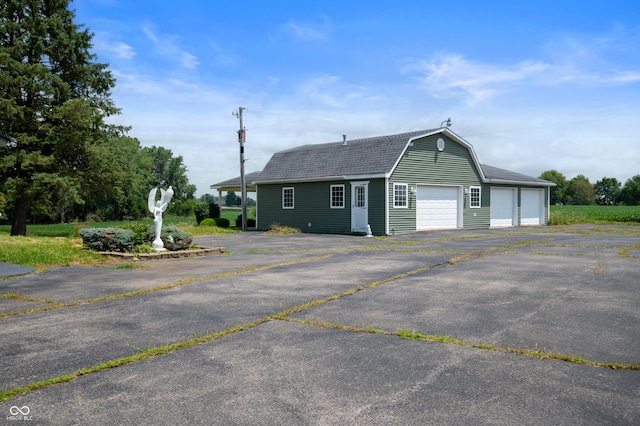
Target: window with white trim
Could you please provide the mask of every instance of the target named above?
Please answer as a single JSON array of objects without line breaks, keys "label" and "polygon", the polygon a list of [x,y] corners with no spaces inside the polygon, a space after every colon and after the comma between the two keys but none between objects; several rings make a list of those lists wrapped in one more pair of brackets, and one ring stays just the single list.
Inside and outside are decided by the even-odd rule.
[{"label": "window with white trim", "polygon": [[403,183],[394,183],[394,208],[408,208],[408,185]]},{"label": "window with white trim", "polygon": [[293,209],[294,207],[294,188],[292,187],[283,187],[282,190],[282,208],[285,209]]},{"label": "window with white trim", "polygon": [[366,206],[366,187],[363,185],[356,185],[355,188],[355,207],[360,208],[365,208]]},{"label": "window with white trim", "polygon": [[470,186],[472,187],[469,187],[469,204],[470,208],[480,208],[481,206],[481,187],[474,186]]},{"label": "window with white trim", "polygon": [[330,190],[330,198],[331,196],[330,208],[345,208],[345,185],[331,185]]}]

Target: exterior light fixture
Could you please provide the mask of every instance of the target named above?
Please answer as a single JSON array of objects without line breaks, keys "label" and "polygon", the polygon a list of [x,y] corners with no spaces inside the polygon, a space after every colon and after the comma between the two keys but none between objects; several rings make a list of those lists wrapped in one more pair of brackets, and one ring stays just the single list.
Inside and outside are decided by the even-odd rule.
[{"label": "exterior light fixture", "polygon": [[446,125],[446,127],[451,127],[452,121],[451,123],[451,118],[448,118],[448,119],[442,122],[441,124],[441,128],[445,127],[445,123]]}]

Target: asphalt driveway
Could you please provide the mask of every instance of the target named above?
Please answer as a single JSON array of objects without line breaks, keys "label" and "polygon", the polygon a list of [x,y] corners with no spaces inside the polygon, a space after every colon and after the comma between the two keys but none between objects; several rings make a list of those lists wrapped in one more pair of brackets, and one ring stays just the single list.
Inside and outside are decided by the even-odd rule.
[{"label": "asphalt driveway", "polygon": [[0,396],[0,421],[30,420],[35,424],[294,424],[418,424],[640,424],[640,227],[582,226],[563,228],[544,227],[428,232],[382,238],[305,234],[277,237],[249,233],[197,238],[199,245],[226,247],[227,255],[141,262],[133,268],[66,267],[0,281]]}]

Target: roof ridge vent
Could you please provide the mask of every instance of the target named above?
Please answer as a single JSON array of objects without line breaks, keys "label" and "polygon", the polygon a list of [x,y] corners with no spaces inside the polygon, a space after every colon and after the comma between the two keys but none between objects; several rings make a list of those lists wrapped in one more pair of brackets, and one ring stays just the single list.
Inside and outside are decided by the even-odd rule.
[{"label": "roof ridge vent", "polygon": [[341,135],[343,136],[343,146],[347,146],[348,145],[347,142],[347,135],[345,134]]}]

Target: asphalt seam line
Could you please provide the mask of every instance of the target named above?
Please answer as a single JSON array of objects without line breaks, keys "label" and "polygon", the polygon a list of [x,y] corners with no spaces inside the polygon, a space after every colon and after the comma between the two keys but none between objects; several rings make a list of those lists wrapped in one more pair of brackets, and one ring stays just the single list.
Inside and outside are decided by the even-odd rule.
[{"label": "asphalt seam line", "polygon": [[369,327],[358,327],[307,319],[300,319],[285,317],[279,319],[285,321],[308,325],[321,328],[341,330],[350,332],[376,334],[395,336],[405,339],[447,344],[460,346],[503,353],[508,353],[526,356],[530,358],[558,360],[575,364],[582,364],[597,367],[618,370],[640,370],[640,364],[630,364],[607,362],[602,362],[590,360],[568,354],[564,354],[540,349],[536,349],[501,347],[491,344],[467,342],[461,339],[446,335],[429,335],[414,331],[404,330],[390,331]]},{"label": "asphalt seam line", "polygon": [[[266,317],[254,322],[227,328],[225,330],[163,346],[149,348],[135,354],[101,363],[91,367],[78,370],[73,373],[29,384],[13,389],[0,392],[0,402],[60,383],[66,383],[82,376],[133,363],[180,350],[190,348],[203,343],[211,342],[220,338],[253,328],[259,325],[276,320],[300,322],[304,321],[291,318],[289,316],[346,296],[390,282],[426,271],[439,266],[456,266],[458,262],[497,253],[518,245],[533,245],[535,241],[489,249],[481,252],[471,252],[463,256],[433,265],[422,267],[333,295],[297,306]],[[419,333],[404,331],[400,331],[395,335],[405,338],[415,340],[435,341],[472,347],[482,349],[513,353],[532,357],[537,351],[543,353],[545,357],[537,356],[542,359],[548,358],[557,359],[552,357],[553,353],[538,351],[494,347],[490,345],[476,344],[468,344],[458,339],[425,335]],[[560,354],[559,355],[567,358],[562,360],[575,363],[617,369],[640,370],[640,365],[614,364],[605,364]],[[194,279],[183,283],[179,282],[169,286],[165,286],[141,292],[125,293],[115,298],[120,298],[178,287],[194,283],[217,278],[210,277]],[[248,272],[304,262],[294,261],[246,270]],[[363,328],[362,332],[385,334],[374,329]],[[330,257],[332,254],[304,260],[309,261]],[[357,327],[343,328],[349,331],[360,331]],[[114,300],[114,296],[100,299],[95,301]],[[243,271],[221,275],[224,276],[234,276]]]},{"label": "asphalt seam line", "polygon": [[[38,313],[88,304],[106,302],[172,289],[202,282],[240,275],[253,272],[284,266],[293,265],[325,259],[334,256],[331,254],[324,255],[292,261],[246,268],[237,271],[227,272],[209,276],[180,279],[171,284],[146,289],[83,300],[67,302],[63,303],[52,301],[50,305],[42,307],[4,313],[0,313],[0,319],[8,317]],[[29,299],[24,296],[20,295],[20,299],[24,300]],[[29,301],[42,301],[39,299],[33,299]],[[17,299],[19,297],[12,297]]]},{"label": "asphalt seam line", "polygon": [[449,262],[442,262],[436,265],[425,266],[384,279],[375,281],[365,285],[294,307],[286,309],[277,313],[247,324],[234,326],[221,331],[167,345],[147,348],[135,354],[104,362],[91,367],[80,369],[75,372],[57,377],[28,384],[24,386],[0,392],[0,402],[57,384],[69,382],[79,377],[86,375],[148,359],[160,355],[167,354],[182,349],[186,349],[204,343],[211,342],[225,336],[237,333],[274,320],[282,319],[292,314],[303,311],[352,294],[409,276],[414,275],[445,264]]}]

